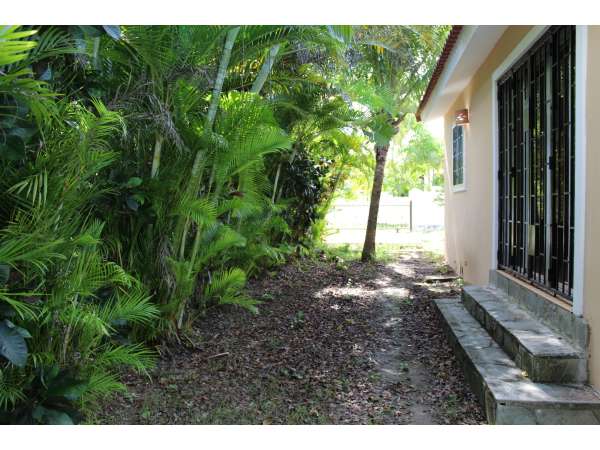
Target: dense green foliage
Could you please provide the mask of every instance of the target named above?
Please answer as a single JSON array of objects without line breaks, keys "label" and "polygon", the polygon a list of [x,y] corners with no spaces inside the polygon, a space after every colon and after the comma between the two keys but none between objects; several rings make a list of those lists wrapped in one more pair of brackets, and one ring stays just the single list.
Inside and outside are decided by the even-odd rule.
[{"label": "dense green foliage", "polygon": [[[399,127],[399,132],[391,142],[383,187],[383,191],[398,197],[407,196],[411,189],[419,189],[426,190],[433,186],[441,186],[443,182],[443,144],[433,136],[422,123],[417,122],[413,114],[408,114],[405,119]],[[359,152],[352,153],[351,169],[345,183],[338,191],[338,195],[352,199],[365,196],[372,188],[375,161],[372,155],[373,151],[367,143]]]},{"label": "dense green foliage", "polygon": [[398,146],[398,151],[392,154],[388,164],[386,177],[383,189],[396,196],[406,196],[410,190],[414,188],[427,190],[433,186],[441,186],[443,182],[443,159],[444,155],[442,143],[432,136],[423,124],[415,121],[414,116],[410,116],[409,120],[405,121],[408,131],[405,143]]},{"label": "dense green foliage", "polygon": [[81,420],[80,411],[102,396],[123,389],[117,373],[124,365],[145,373],[156,359],[150,345],[160,339],[180,340],[197,316],[218,305],[233,304],[257,314],[257,301],[244,294],[246,279],[312,243],[315,228],[336,188],[347,176],[353,153],[361,151],[364,118],[332,76],[332,67],[346,67],[353,27],[222,26],[73,26],[65,27],[0,27],[0,228],[0,422],[69,423]]}]

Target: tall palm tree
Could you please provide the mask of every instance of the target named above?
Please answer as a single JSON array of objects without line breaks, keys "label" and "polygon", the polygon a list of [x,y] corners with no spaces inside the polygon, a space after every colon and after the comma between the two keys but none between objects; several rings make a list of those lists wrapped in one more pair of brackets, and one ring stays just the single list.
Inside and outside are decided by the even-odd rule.
[{"label": "tall palm tree", "polygon": [[348,54],[348,64],[346,73],[341,82],[345,91],[356,101],[368,109],[368,116],[361,126],[369,137],[374,147],[375,157],[375,166],[365,238],[361,261],[369,261],[375,257],[376,228],[379,205],[383,184],[385,165],[390,143],[399,131],[399,127],[407,113],[414,111],[428,80],[447,31],[447,27],[429,26],[361,26],[355,28],[354,41]]}]

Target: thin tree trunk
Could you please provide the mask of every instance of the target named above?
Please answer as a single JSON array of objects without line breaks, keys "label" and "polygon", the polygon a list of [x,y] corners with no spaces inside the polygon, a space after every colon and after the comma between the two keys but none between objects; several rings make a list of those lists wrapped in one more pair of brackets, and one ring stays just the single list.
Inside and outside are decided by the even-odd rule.
[{"label": "thin tree trunk", "polygon": [[224,47],[212,92],[211,101],[207,115],[207,128],[211,130],[215,119],[226,74],[230,59],[233,46],[241,27],[234,27],[227,34]]},{"label": "thin tree trunk", "polygon": [[270,48],[269,52],[252,86],[250,91],[257,94],[260,92],[269,75],[272,68],[281,45],[277,44]]},{"label": "thin tree trunk", "polygon": [[[202,154],[200,150],[196,154],[192,168],[190,182],[190,186],[192,186],[193,191],[190,191],[194,198],[198,195],[199,191],[199,186],[202,175],[203,169],[202,158]],[[186,239],[188,234],[190,222],[189,216],[184,220],[183,230],[181,234],[180,233],[181,238],[179,248],[179,259],[183,260],[185,256]],[[176,229],[180,230],[180,226]]]},{"label": "thin tree trunk", "polygon": [[[217,74],[214,85],[206,121],[206,130],[212,130],[216,116],[220,100],[222,89],[230,59],[233,46],[235,42],[237,35],[240,31],[240,27],[235,27],[227,33],[226,39]],[[216,166],[213,164],[208,186],[208,192],[210,192],[212,183],[215,175]]]},{"label": "thin tree trunk", "polygon": [[[254,93],[259,94],[271,71],[275,61],[275,59],[280,49],[281,44],[276,44],[270,48],[269,52],[252,86],[250,91]],[[277,170],[274,182],[272,197],[272,203],[275,203],[275,198],[282,164],[280,160]]]},{"label": "thin tree trunk", "polygon": [[[282,167],[282,163],[280,160],[278,167],[274,184],[272,196],[272,203],[275,203],[275,201],[279,201],[279,199],[281,196],[282,189],[283,187],[283,183],[280,183],[279,193],[280,194],[276,195],[278,186],[278,183],[280,179],[280,172]],[[289,163],[291,164],[295,158],[297,152],[296,148],[293,148],[292,152],[289,159]]]},{"label": "thin tree trunk", "polygon": [[365,262],[373,260],[375,256],[376,234],[377,221],[380,199],[382,191],[384,176],[384,172],[387,155],[389,148],[389,143],[383,146],[375,146],[376,158],[376,163],[373,184],[369,209],[369,213],[365,238],[361,260]]},{"label": "thin tree trunk", "polygon": [[277,188],[281,170],[282,164],[281,160],[278,165],[273,187],[272,198],[271,197],[272,203],[275,203],[275,199],[277,191]]},{"label": "thin tree trunk", "polygon": [[[240,30],[240,26],[230,29],[226,36],[223,52],[220,61],[208,111],[206,121],[206,130],[212,130],[220,100],[222,89],[230,59],[233,46]],[[190,267],[194,267],[195,259],[197,255],[201,234],[201,228],[199,225],[196,230],[192,251],[190,257]],[[187,219],[183,228],[183,233],[181,237],[180,256],[184,258],[187,234],[189,227],[189,219]],[[200,160],[202,150],[198,150],[193,166],[191,176],[193,180],[199,176]],[[182,301],[177,319],[177,328],[181,329],[183,322],[183,317],[188,299],[187,298]],[[213,165],[211,173],[211,181],[214,177],[215,165]],[[198,192],[197,187],[194,192]]]},{"label": "thin tree trunk", "polygon": [[[161,135],[157,133],[155,139],[155,144],[154,148],[152,164],[151,169],[151,178],[154,178],[158,176],[160,165],[161,155],[162,151],[162,147],[164,139]],[[153,235],[153,222],[148,225],[148,235],[151,236]]]},{"label": "thin tree trunk", "polygon": [[100,37],[95,37],[97,38],[93,38],[93,51],[92,56],[93,66],[95,70],[99,70],[100,66],[100,61],[98,55],[99,55],[100,41]]},{"label": "thin tree trunk", "polygon": [[[206,121],[206,126],[207,130],[212,130],[220,100],[222,89],[234,44],[241,27],[236,27],[229,30],[226,36],[225,42],[213,88],[212,94]],[[201,179],[199,171],[202,165],[200,161],[203,149],[199,149],[196,154],[192,169],[191,178],[192,182]],[[187,219],[183,228],[183,233],[181,237],[181,243],[179,253],[182,260],[185,255],[186,239],[189,226],[189,219]],[[196,196],[199,189],[194,182],[194,197]],[[211,171],[211,184],[214,177],[214,164]],[[210,190],[210,183],[207,189]]]},{"label": "thin tree trunk", "polygon": [[155,142],[153,158],[151,172],[151,178],[155,178],[158,174],[160,163],[161,158],[162,146],[164,138],[160,135],[157,134]]}]

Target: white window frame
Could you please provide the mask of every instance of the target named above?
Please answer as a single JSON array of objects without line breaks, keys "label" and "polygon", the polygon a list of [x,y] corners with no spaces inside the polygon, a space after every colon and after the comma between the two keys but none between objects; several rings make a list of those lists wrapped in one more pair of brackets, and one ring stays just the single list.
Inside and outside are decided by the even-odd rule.
[{"label": "white window frame", "polygon": [[[588,26],[584,25],[577,25],[576,29],[575,118],[575,202],[574,206],[575,218],[574,254],[573,269],[572,314],[579,316],[583,316],[584,298],[585,223],[586,181],[585,177],[586,157],[586,139],[585,122],[587,78]],[[498,266],[497,254],[498,248],[498,176],[499,139],[497,117],[498,102],[497,97],[497,81],[516,61],[528,51],[547,30],[550,26],[534,26],[493,73],[491,82],[492,98],[492,136],[493,146],[492,165],[493,169],[492,174],[493,183],[492,196],[492,218],[491,267],[496,270]]]},{"label": "white window frame", "polygon": [[[452,130],[451,137],[452,135],[451,158],[451,170],[449,174],[452,190],[455,193],[462,192],[466,191],[466,142],[466,131],[465,129],[466,125],[461,125],[455,124],[452,126]],[[458,127],[462,128],[462,183],[455,185],[454,182],[454,130]]]}]

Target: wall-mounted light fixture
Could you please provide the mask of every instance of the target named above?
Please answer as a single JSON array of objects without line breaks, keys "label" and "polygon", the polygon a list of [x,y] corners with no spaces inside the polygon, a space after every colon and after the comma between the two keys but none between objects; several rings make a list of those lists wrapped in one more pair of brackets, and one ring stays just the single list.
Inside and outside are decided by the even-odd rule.
[{"label": "wall-mounted light fixture", "polygon": [[455,112],[455,121],[456,125],[461,125],[468,124],[469,122],[469,113],[468,109],[462,109]]}]

